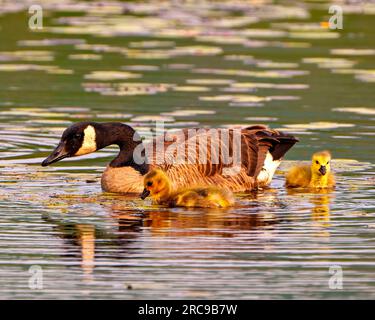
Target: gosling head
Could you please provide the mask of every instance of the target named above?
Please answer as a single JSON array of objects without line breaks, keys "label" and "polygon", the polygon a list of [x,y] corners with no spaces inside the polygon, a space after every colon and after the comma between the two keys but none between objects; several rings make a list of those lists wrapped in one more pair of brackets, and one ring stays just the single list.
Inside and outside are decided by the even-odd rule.
[{"label": "gosling head", "polygon": [[162,199],[169,196],[171,190],[171,186],[170,181],[166,174],[162,170],[154,169],[145,175],[144,180],[144,189],[140,197],[144,199],[149,196],[157,200]]},{"label": "gosling head", "polygon": [[313,174],[315,175],[322,176],[328,175],[330,172],[330,168],[331,156],[330,152],[326,151],[322,151],[313,154],[312,159],[311,169]]},{"label": "gosling head", "polygon": [[97,135],[97,128],[99,124],[92,122],[81,122],[73,124],[69,127],[63,132],[62,136],[58,145],[50,155],[42,162],[42,166],[47,166],[68,157],[78,156],[88,154],[94,152],[98,150]]}]

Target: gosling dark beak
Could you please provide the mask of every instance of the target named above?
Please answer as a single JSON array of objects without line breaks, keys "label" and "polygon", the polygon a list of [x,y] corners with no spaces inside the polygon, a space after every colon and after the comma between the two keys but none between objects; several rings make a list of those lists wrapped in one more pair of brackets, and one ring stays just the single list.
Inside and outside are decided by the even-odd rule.
[{"label": "gosling dark beak", "polygon": [[65,142],[60,142],[59,144],[51,154],[43,161],[41,165],[43,166],[47,166],[54,163],[59,161],[69,156],[68,152],[65,149]]},{"label": "gosling dark beak", "polygon": [[150,195],[150,191],[146,189],[144,189],[140,196],[141,199],[144,200],[146,198]]},{"label": "gosling dark beak", "polygon": [[323,176],[327,173],[326,166],[321,166],[319,170],[319,171]]}]

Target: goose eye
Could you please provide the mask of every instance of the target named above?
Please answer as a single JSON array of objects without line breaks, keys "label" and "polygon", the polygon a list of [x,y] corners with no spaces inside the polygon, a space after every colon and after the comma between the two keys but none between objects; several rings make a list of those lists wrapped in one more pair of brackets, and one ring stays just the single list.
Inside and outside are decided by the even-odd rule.
[{"label": "goose eye", "polygon": [[80,139],[82,136],[82,134],[80,133],[78,133],[74,135],[74,138]]},{"label": "goose eye", "polygon": [[152,182],[150,181],[148,181],[147,184],[147,186],[152,186]]}]

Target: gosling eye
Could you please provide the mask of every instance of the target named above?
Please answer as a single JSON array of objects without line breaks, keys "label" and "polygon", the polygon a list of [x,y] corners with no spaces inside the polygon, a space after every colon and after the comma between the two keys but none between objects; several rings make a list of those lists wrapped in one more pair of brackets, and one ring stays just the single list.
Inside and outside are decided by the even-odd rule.
[{"label": "gosling eye", "polygon": [[330,162],[329,160],[327,163],[327,166]]},{"label": "gosling eye", "polygon": [[150,181],[148,181],[147,184],[147,186],[150,186],[148,187],[152,186],[153,183]]},{"label": "gosling eye", "polygon": [[319,164],[319,161],[316,160],[315,163],[318,164]]}]

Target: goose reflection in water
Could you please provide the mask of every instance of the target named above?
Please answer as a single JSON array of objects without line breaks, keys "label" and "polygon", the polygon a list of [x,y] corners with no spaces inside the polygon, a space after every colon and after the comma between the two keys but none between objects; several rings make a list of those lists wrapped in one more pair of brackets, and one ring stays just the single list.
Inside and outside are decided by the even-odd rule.
[{"label": "goose reflection in water", "polygon": [[129,245],[138,237],[140,220],[128,219],[121,217],[115,220],[117,227],[109,229],[99,225],[86,223],[81,223],[67,222],[63,219],[58,219],[52,218],[48,215],[42,215],[43,220],[53,225],[54,232],[57,232],[57,236],[64,240],[64,245],[65,249],[64,258],[70,258],[74,261],[78,261],[82,271],[83,277],[83,281],[88,282],[93,282],[93,273],[98,259],[104,259],[108,257],[115,259],[121,259],[129,257],[130,250]]},{"label": "goose reflection in water", "polygon": [[92,280],[92,275],[95,264],[95,229],[94,225],[86,224],[76,224],[77,234],[77,239],[79,244],[81,248],[81,253],[82,261],[81,266],[86,280]]},{"label": "goose reflection in water", "polygon": [[[99,265],[98,260],[103,264],[105,258],[119,259],[124,261],[143,248],[134,244],[137,239],[149,237],[174,238],[206,237],[215,238],[219,245],[223,244],[221,238],[229,237],[233,238],[240,237],[244,233],[253,232],[255,238],[271,238],[275,225],[281,220],[268,208],[278,209],[282,204],[277,200],[276,193],[269,192],[258,201],[258,193],[252,193],[239,196],[239,206],[234,208],[222,209],[206,209],[190,211],[184,208],[168,208],[152,206],[140,206],[135,199],[128,196],[111,195],[92,197],[66,196],[59,196],[61,218],[53,218],[48,215],[43,216],[45,221],[54,225],[53,227],[59,237],[67,241],[64,257],[72,257],[79,262],[85,281],[92,281],[95,266]],[[185,242],[188,247],[195,246],[199,247],[203,244],[197,240],[196,245],[190,241]],[[72,245],[79,248],[72,251]],[[97,204],[93,209],[93,203]]]}]

